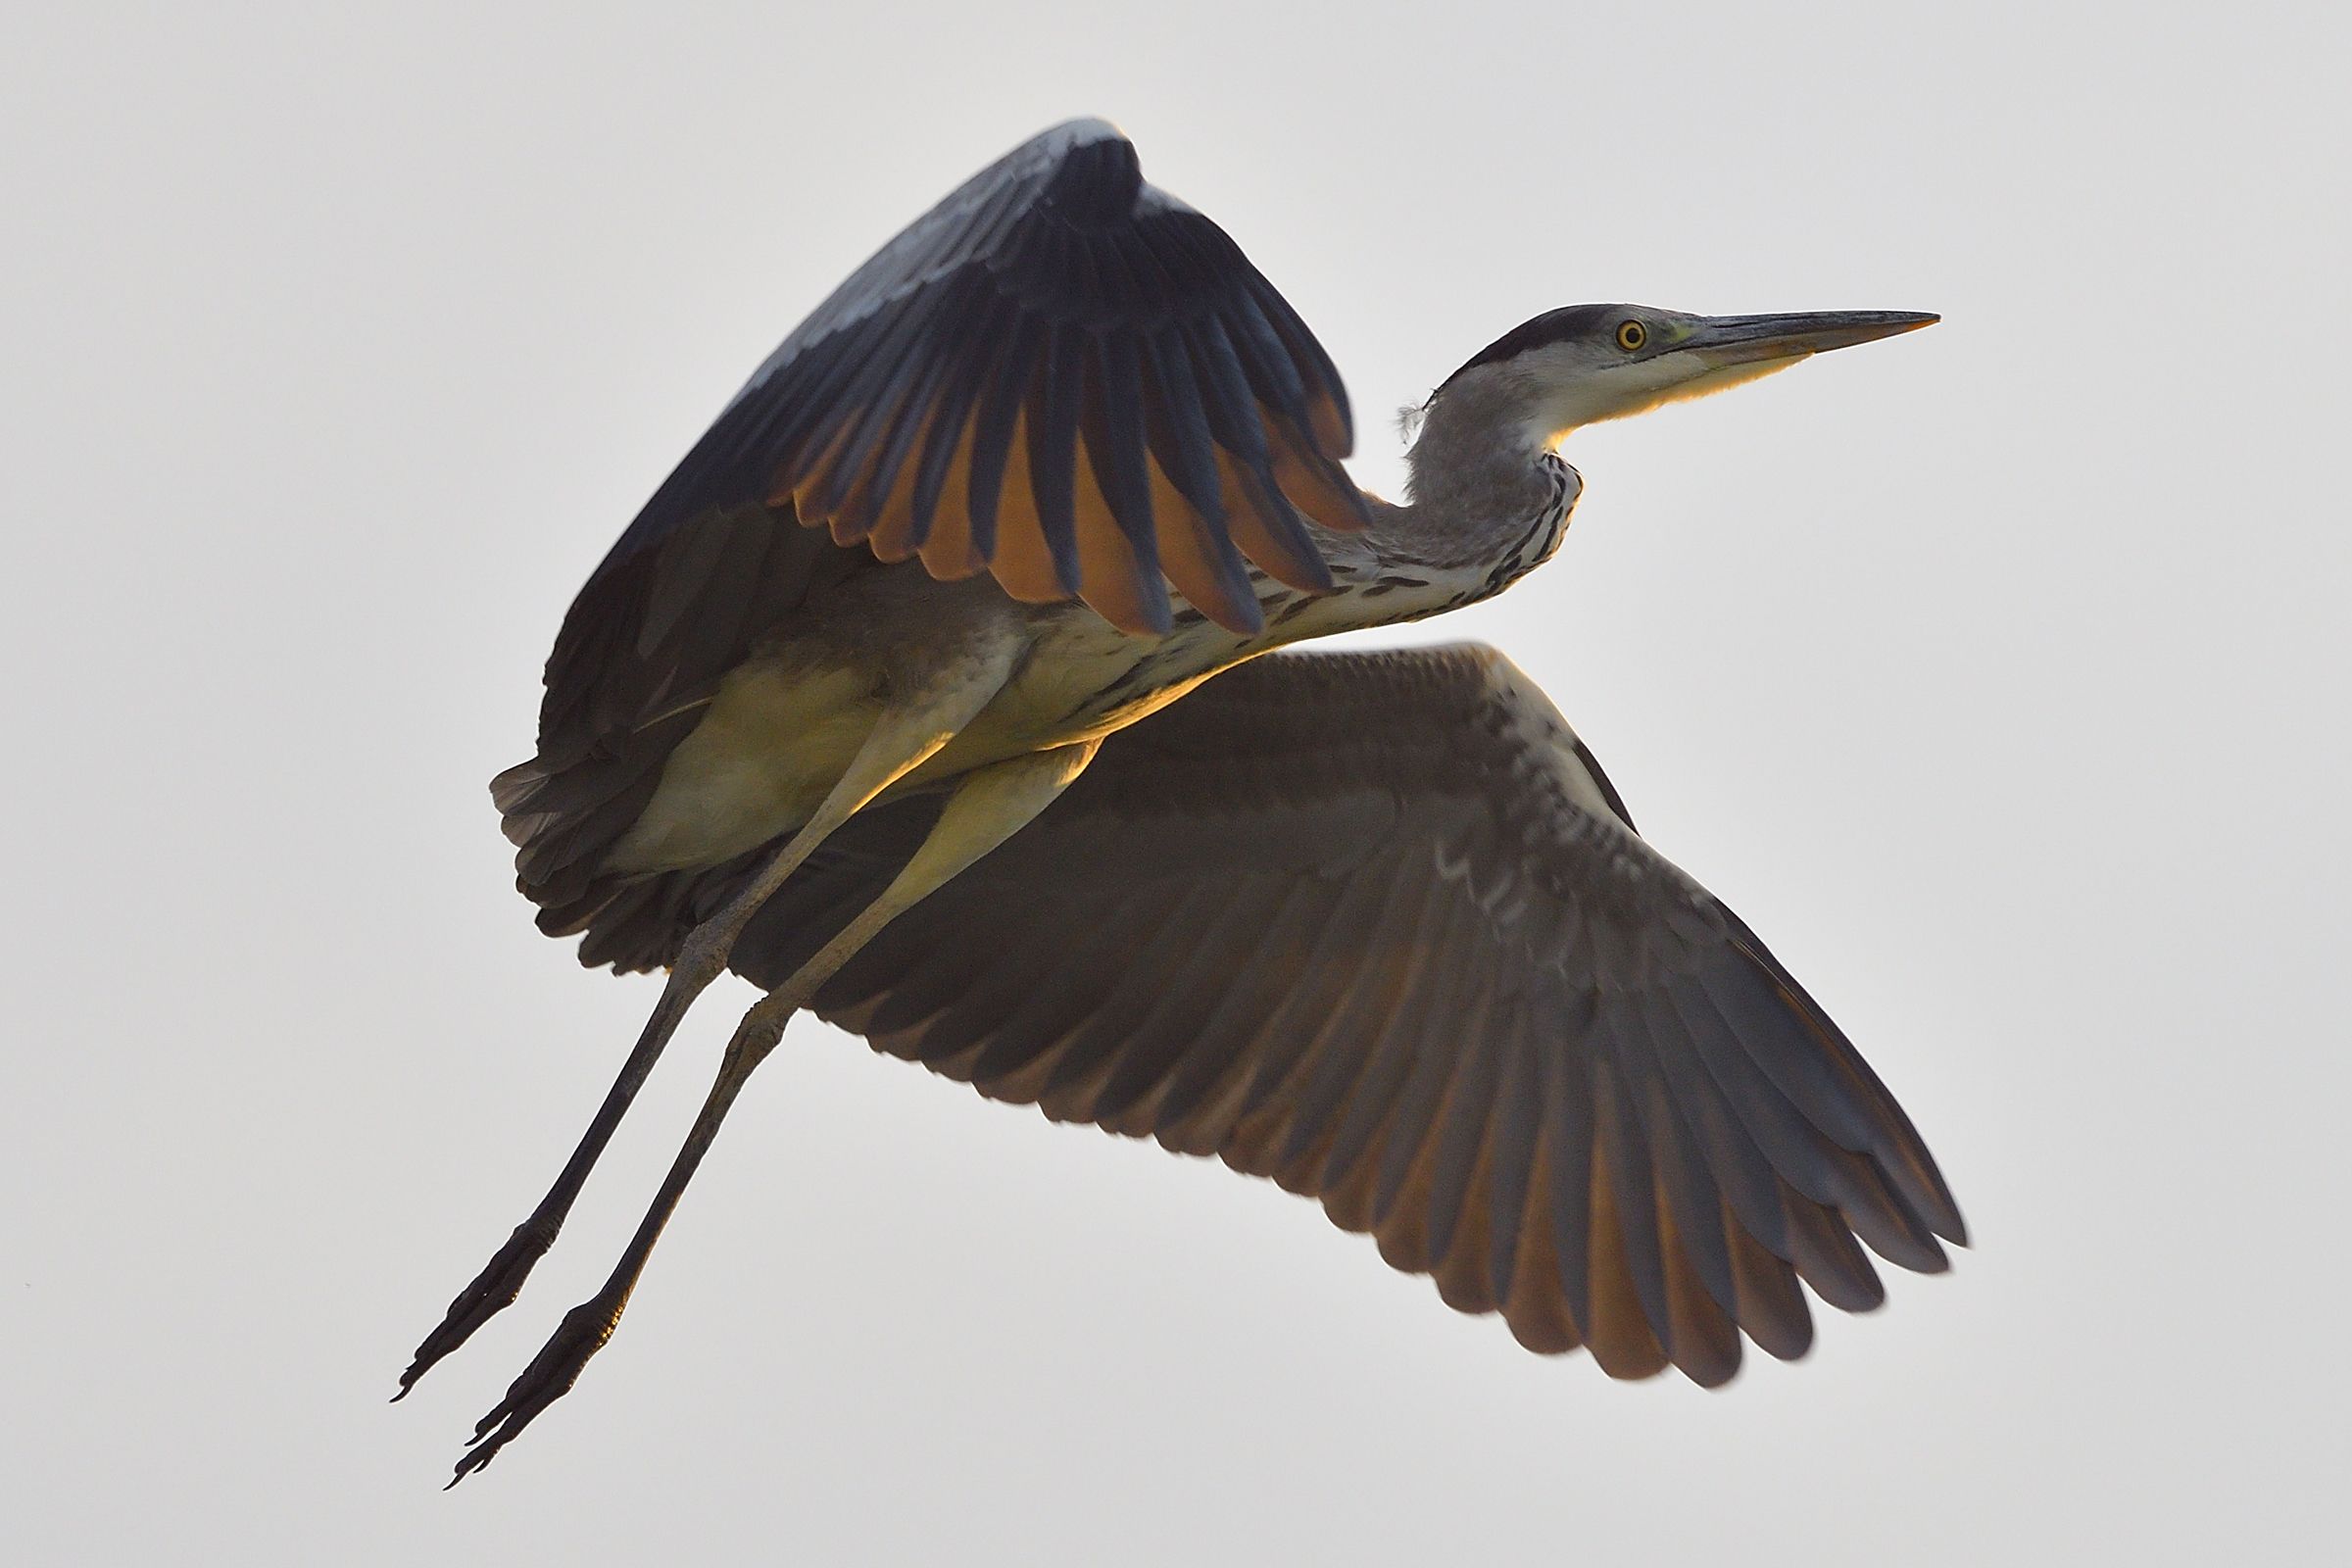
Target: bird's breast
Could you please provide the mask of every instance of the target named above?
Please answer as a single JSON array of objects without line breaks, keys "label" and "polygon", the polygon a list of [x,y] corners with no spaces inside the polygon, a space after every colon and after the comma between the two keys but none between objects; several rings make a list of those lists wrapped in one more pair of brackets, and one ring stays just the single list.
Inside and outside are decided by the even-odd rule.
[{"label": "bird's breast", "polygon": [[[607,868],[628,873],[719,863],[804,824],[849,766],[891,699],[874,658],[816,637],[773,648],[728,674],[697,726],[669,756],[653,798],[606,860]],[[885,798],[922,789],[1003,760],[1100,737],[1137,721],[1255,650],[1254,645],[1195,616],[1158,641],[1129,637],[1083,606],[1025,608],[999,601],[1000,613],[1017,613],[1028,648],[1003,690],[943,749],[885,794]]]},{"label": "bird's breast", "polygon": [[992,760],[1102,737],[1133,723],[1181,697],[1209,676],[1257,651],[1257,639],[1246,639],[1198,617],[1183,619],[1168,636],[1153,641],[1126,635],[1083,606],[1048,607],[1035,614],[1033,648],[1004,691],[922,773],[950,775]]},{"label": "bird's breast", "polygon": [[[1505,560],[1482,574],[1479,565],[1413,572],[1377,569],[1346,575],[1335,593],[1302,595],[1251,569],[1265,627],[1250,636],[1224,629],[1179,600],[1172,632],[1155,640],[1129,636],[1083,604],[1021,607],[985,590],[916,582],[908,573],[868,584],[869,593],[919,592],[929,641],[954,644],[958,624],[1018,637],[1028,646],[1003,690],[940,751],[884,796],[928,788],[996,762],[1109,735],[1169,705],[1223,669],[1290,643],[1361,627],[1417,618],[1489,594],[1555,548],[1572,488],[1565,483]],[[668,759],[653,799],[605,862],[612,871],[651,871],[718,863],[803,824],[846,770],[890,700],[889,665],[921,655],[922,646],[871,646],[861,633],[817,627],[774,644],[725,677],[702,720]],[[852,627],[904,623],[860,610],[838,617]]]}]

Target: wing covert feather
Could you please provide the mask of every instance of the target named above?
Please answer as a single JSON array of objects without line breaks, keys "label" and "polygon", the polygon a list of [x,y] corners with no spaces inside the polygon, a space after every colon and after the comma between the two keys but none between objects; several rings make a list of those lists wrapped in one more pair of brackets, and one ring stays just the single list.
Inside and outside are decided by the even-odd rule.
[{"label": "wing covert feather", "polygon": [[[1707,1386],[1734,1375],[1746,1341],[1779,1357],[1804,1353],[1813,1334],[1799,1280],[1835,1306],[1864,1311],[1884,1296],[1862,1245],[1903,1267],[1934,1272],[1966,1232],[1932,1157],[1880,1080],[1741,921],[1637,837],[1596,762],[1528,681],[1491,650],[1455,648],[1384,655],[1279,655],[1252,662],[1105,742],[1096,762],[1045,815],[888,929],[818,995],[819,1010],[876,1045],[1003,1097],[1225,1162],[1320,1199],[1338,1224],[1372,1234],[1393,1266],[1433,1275],[1444,1299],[1466,1312],[1500,1311],[1524,1345],[1555,1353],[1584,1346],[1613,1377],[1645,1377],[1671,1364]],[[760,984],[778,982],[904,860],[937,805],[915,799],[861,814],[830,842],[785,897],[747,931],[735,964]]]}]

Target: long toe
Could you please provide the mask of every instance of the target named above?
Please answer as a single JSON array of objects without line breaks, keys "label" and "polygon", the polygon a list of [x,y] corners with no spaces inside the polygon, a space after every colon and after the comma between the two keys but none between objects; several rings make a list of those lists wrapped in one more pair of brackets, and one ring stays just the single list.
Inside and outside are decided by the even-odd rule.
[{"label": "long toe", "polygon": [[552,1246],[556,1227],[544,1225],[535,1217],[518,1227],[475,1278],[453,1299],[441,1323],[419,1345],[409,1367],[401,1374],[394,1403],[401,1399],[431,1367],[458,1348],[488,1320],[515,1300],[537,1261]]},{"label": "long toe", "polygon": [[504,1399],[478,1423],[466,1453],[457,1462],[450,1486],[486,1467],[504,1446],[514,1439],[538,1414],[571,1389],[590,1358],[609,1341],[618,1316],[618,1305],[600,1297],[573,1308],[523,1373],[511,1385]]}]

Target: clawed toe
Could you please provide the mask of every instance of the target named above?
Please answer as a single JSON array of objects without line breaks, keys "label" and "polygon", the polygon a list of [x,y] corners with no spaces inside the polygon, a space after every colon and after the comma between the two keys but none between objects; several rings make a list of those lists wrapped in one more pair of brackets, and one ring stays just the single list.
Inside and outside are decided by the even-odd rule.
[{"label": "clawed toe", "polygon": [[[781,1032],[783,1009],[761,1005],[748,1013],[729,1046],[722,1067],[644,1219],[601,1291],[568,1314],[495,1408],[478,1423],[466,1454],[458,1462],[449,1486],[485,1467],[549,1405],[571,1389],[590,1358],[609,1341],[647,1258],[744,1083]],[[546,1251],[583,1182],[696,988],[678,985],[674,979],[574,1155],[545,1200],[452,1305],[442,1325],[427,1339],[401,1382],[404,1394],[430,1366],[514,1298],[536,1259]]]},{"label": "clawed toe", "polygon": [[443,1320],[418,1347],[409,1367],[401,1374],[394,1403],[404,1396],[431,1367],[464,1345],[473,1332],[516,1299],[535,1263],[551,1247],[556,1230],[534,1217],[516,1229],[478,1275],[452,1301]]},{"label": "clawed toe", "polygon": [[499,1404],[478,1422],[466,1453],[458,1461],[450,1486],[486,1467],[505,1445],[518,1435],[538,1414],[572,1388],[588,1361],[609,1340],[619,1315],[616,1303],[598,1298],[573,1308],[523,1373],[515,1379]]}]

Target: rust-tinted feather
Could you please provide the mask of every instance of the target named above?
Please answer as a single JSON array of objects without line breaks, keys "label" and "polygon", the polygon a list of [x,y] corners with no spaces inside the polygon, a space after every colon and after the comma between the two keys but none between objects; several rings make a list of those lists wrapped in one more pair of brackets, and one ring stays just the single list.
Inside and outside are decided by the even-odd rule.
[{"label": "rust-tinted feather", "polygon": [[[1941,1235],[1960,1226],[1933,1161],[1878,1080],[1744,926],[1636,836],[1620,810],[1556,787],[1564,769],[1615,800],[1596,763],[1524,678],[1489,652],[1454,648],[1379,656],[1274,656],[1243,666],[1105,742],[1092,767],[1037,821],[891,925],[818,994],[818,1010],[987,1094],[1202,1154],[1320,1199],[1334,1223],[1370,1234],[1393,1266],[1432,1275],[1443,1299],[1465,1311],[1500,1311],[1521,1343],[1550,1352],[1585,1347],[1611,1376],[1648,1377],[1670,1364],[1702,1385],[1732,1377],[1748,1340],[1776,1357],[1803,1354],[1813,1336],[1802,1286],[1841,1309],[1868,1310],[1885,1294],[1864,1246],[1905,1268],[1942,1267]],[[919,797],[872,808],[844,826],[744,936],[736,966],[770,985],[875,893],[919,840],[938,806]],[[625,930],[710,901],[653,893],[626,904]]]},{"label": "rust-tinted feather", "polygon": [[[948,578],[990,569],[1016,599],[1081,600],[1139,636],[1165,633],[1171,585],[1224,624],[1249,624],[1257,612],[1244,586],[1246,561],[1301,589],[1328,589],[1329,575],[1300,513],[1338,529],[1362,526],[1367,505],[1339,466],[1350,430],[1346,393],[1327,354],[1296,312],[1209,219],[1144,182],[1133,147],[1101,122],[1076,122],[1043,133],[967,181],[860,267],[758,369],[630,525],[613,559],[639,553],[710,512],[757,502],[785,506],[803,522]],[[1184,496],[1190,507],[1166,506],[1160,486]]]}]

